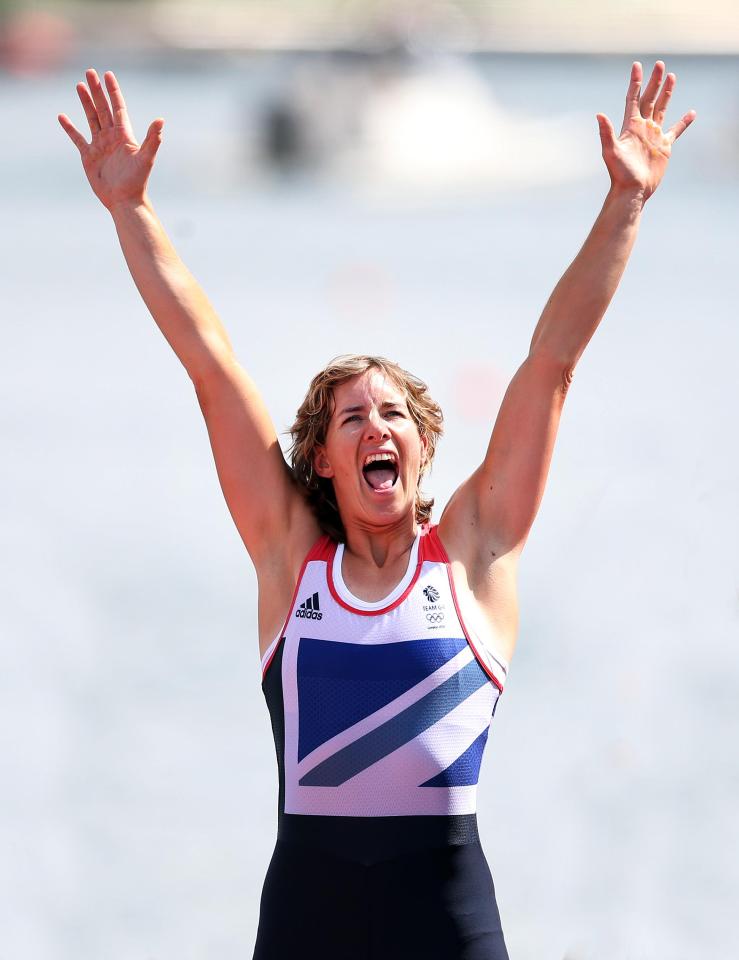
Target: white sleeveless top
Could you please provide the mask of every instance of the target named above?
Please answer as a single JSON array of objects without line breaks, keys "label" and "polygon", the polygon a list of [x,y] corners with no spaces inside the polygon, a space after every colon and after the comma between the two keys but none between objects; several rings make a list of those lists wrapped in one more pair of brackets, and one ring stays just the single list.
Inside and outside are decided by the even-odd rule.
[{"label": "white sleeveless top", "polygon": [[445,815],[476,813],[477,781],[490,724],[508,672],[508,663],[490,650],[462,621],[447,555],[434,527],[424,525],[415,539],[405,577],[382,601],[366,602],[350,594],[341,573],[344,546],[323,535],[305,558],[284,627],[262,657],[263,683],[281,642],[279,688],[270,682],[268,704],[274,720],[276,710],[284,724],[284,768],[284,813],[338,816]]}]

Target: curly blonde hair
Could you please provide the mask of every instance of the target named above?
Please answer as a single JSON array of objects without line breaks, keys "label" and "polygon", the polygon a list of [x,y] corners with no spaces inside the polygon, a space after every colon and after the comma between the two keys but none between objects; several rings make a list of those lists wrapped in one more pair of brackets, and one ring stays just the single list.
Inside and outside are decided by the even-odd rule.
[{"label": "curly blonde hair", "polygon": [[434,499],[424,497],[420,489],[421,479],[431,466],[438,442],[443,432],[443,416],[441,408],[429,395],[427,385],[394,362],[379,356],[345,354],[335,358],[313,378],[293,424],[289,431],[292,437],[289,453],[294,477],[305,490],[309,504],[313,507],[321,528],[333,539],[339,542],[345,539],[345,530],[335,498],[332,480],[320,477],[315,471],[313,459],[316,446],[325,443],[329,424],[334,408],[334,389],[344,382],[373,368],[382,372],[404,393],[409,412],[421,436],[427,439],[426,459],[421,468],[415,496],[415,519],[420,524],[430,520]]}]

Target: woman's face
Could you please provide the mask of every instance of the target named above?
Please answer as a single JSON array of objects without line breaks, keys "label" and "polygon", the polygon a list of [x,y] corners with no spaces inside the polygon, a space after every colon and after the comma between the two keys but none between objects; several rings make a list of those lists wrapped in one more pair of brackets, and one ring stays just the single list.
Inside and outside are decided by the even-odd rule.
[{"label": "woman's face", "polygon": [[[366,522],[373,527],[405,518],[409,511],[413,517],[420,469],[426,457],[427,441],[421,438],[407,407],[404,392],[379,370],[372,368],[334,388],[334,406],[324,445],[315,451],[314,464],[317,473],[322,477],[332,479],[337,505],[345,526],[350,522]],[[374,467],[367,467],[371,459],[378,461]],[[385,455],[378,460],[379,452]]]}]

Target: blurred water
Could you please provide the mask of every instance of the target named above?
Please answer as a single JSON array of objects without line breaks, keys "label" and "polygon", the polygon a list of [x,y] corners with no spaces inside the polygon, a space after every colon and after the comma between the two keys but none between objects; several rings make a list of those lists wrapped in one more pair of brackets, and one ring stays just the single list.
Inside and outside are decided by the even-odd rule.
[{"label": "blurred water", "polygon": [[[75,150],[55,119],[59,111],[83,121],[74,91],[81,69],[36,81],[0,78],[0,113],[5,131],[0,186],[4,321],[0,415],[4,442],[1,625],[3,639],[0,855],[0,917],[5,955],[27,959],[249,957],[253,946],[261,886],[275,836],[277,780],[271,732],[260,688],[254,575],[220,493],[206,434],[189,380],[150,319],[127,273],[109,217],[89,191]],[[734,958],[739,948],[733,917],[739,889],[737,647],[739,615],[736,416],[737,61],[687,57],[666,63],[678,76],[674,117],[694,106],[699,119],[677,144],[665,182],[648,204],[634,255],[614,302],[580,363],[567,401],[546,495],[520,567],[521,635],[503,705],[497,713],[479,788],[479,820],[513,960]],[[166,117],[165,138],[151,182],[151,196],[172,240],[222,316],[243,364],[254,374],[280,431],[286,429],[313,373],[340,351],[385,353],[424,378],[445,410],[447,429],[428,488],[442,505],[481,460],[504,387],[524,357],[537,318],[554,284],[579,249],[606,194],[594,113],[604,110],[619,128],[629,59],[500,57],[474,61],[498,108],[525,133],[559,117],[571,134],[578,176],[547,176],[549,140],[542,135],[537,173],[422,196],[376,179],[368,190],[361,163],[285,181],[254,169],[260,102],[282,86],[293,64],[276,58],[156,71],[143,64],[94,63],[117,71],[140,138],[154,116]]]}]

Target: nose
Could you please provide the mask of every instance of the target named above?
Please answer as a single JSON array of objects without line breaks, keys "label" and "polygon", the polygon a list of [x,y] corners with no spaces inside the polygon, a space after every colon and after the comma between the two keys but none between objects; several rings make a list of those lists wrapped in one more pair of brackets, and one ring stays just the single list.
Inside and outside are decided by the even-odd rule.
[{"label": "nose", "polygon": [[365,434],[368,439],[381,439],[390,437],[390,432],[386,421],[375,408],[369,412]]}]

